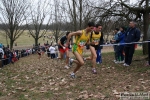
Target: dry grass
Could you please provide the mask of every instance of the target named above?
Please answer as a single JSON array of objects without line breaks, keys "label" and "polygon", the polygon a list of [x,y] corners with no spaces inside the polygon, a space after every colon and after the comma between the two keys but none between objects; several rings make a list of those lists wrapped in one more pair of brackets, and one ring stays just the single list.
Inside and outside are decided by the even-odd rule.
[{"label": "dry grass", "polygon": [[[32,36],[29,36],[28,31],[24,31],[24,33],[15,41],[14,45],[15,45],[16,42],[19,47],[21,46],[22,47],[27,47],[25,46],[29,47],[27,46],[33,46],[34,42],[34,38],[33,40]],[[2,32],[1,30],[0,37],[0,43],[4,43],[2,44],[7,45],[6,38],[2,33]],[[42,45],[48,41],[50,44],[50,41],[53,41],[51,39],[45,38],[44,42],[42,37],[41,39],[40,37],[39,42],[41,45]],[[51,35],[51,32],[47,32],[47,35]],[[8,42],[9,44],[9,41]],[[16,46],[14,46],[14,47],[15,47]]]},{"label": "dry grass", "polygon": [[71,79],[70,74],[75,67],[74,63],[70,69],[64,69],[64,65],[62,61],[52,60],[44,56],[42,58],[39,62],[38,55],[31,55],[27,57],[22,58],[14,64],[10,64],[1,69],[0,70],[0,100],[77,100],[75,99],[82,100],[82,99],[89,100],[119,100],[113,92],[122,92],[126,91],[135,92],[146,92],[150,91],[150,67],[144,67],[145,59],[144,61],[145,56],[142,55],[142,51],[138,50],[134,56],[134,60],[132,66],[127,68],[122,66],[121,64],[114,64],[112,61],[114,57],[113,53],[103,53],[103,64],[97,66],[98,74],[94,76],[91,72],[91,62],[87,61],[85,65],[78,71],[76,79]]},{"label": "dry grass", "polygon": [[[14,49],[21,48],[25,48],[32,47],[34,43],[34,40],[31,35],[30,38],[28,33],[29,33],[27,30],[25,31],[24,32],[14,43]],[[6,38],[3,31],[0,31],[0,43],[3,43],[6,47],[7,43]],[[50,43],[51,40],[52,42],[52,39],[45,38],[44,42],[42,37],[41,39],[40,37],[39,42],[41,45],[42,45],[48,41]],[[108,40],[112,39],[112,35],[109,35],[108,39],[110,39]],[[51,35],[51,32],[48,32],[45,34],[50,35]],[[104,35],[105,40],[107,36],[108,35]],[[17,43],[17,47],[16,48],[15,43]],[[9,41],[8,42],[9,44]]]}]

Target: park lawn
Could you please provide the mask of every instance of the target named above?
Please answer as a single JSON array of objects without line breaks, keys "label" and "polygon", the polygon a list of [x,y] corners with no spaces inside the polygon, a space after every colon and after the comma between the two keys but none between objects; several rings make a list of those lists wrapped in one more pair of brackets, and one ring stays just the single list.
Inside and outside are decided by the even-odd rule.
[{"label": "park lawn", "polygon": [[97,66],[98,75],[93,75],[91,72],[91,62],[86,60],[86,64],[77,72],[75,80],[70,78],[70,74],[75,67],[74,63],[70,69],[64,69],[63,61],[56,60],[56,59],[52,60],[44,55],[40,61],[37,59],[39,55],[31,55],[27,57],[22,58],[17,62],[13,64],[10,64],[0,69],[0,100],[84,100],[82,99],[89,100],[119,100],[118,96],[119,92],[126,92],[124,91],[133,92],[150,92],[150,67],[144,66],[145,62],[145,58],[148,56],[143,56],[141,50],[137,50],[134,55],[133,64],[129,67],[123,67],[122,64],[115,64],[111,61],[114,59],[114,54],[110,52],[110,53],[102,53],[103,60],[103,64]]},{"label": "park lawn", "polygon": [[[14,42],[14,47],[13,45],[14,49],[18,49],[19,48],[20,49],[21,48],[23,49],[26,48],[24,49],[31,48],[35,42],[33,37],[31,35],[29,36],[28,32],[29,34],[28,30],[25,30],[23,34]],[[3,31],[1,29],[0,31],[0,43],[4,44],[6,47],[7,44],[6,37]],[[42,45],[44,45],[44,43],[47,43],[48,40],[49,45],[51,41],[56,41],[53,39],[45,38],[43,41],[43,37],[41,38],[40,38],[38,42]],[[51,35],[53,34],[49,31],[45,34],[47,35]],[[109,38],[109,40],[112,39],[112,36],[109,36],[108,40]],[[108,35],[104,35],[104,38],[108,37],[106,36]],[[9,37],[8,39],[8,45],[9,43]],[[15,46],[15,43],[17,43],[17,46]],[[62,36],[66,34],[62,33],[63,35]]]},{"label": "park lawn", "polygon": [[[27,30],[25,31],[24,32],[14,43],[14,47],[15,47],[15,43],[17,43],[17,46],[23,46],[21,47],[29,46],[33,46],[34,42],[35,43],[34,39],[30,34],[30,37]],[[7,45],[6,37],[5,36],[3,32],[1,30],[0,35],[0,43],[4,43],[2,44]],[[39,39],[39,43],[42,45],[44,45],[44,43],[47,43],[48,40],[49,44],[51,40],[52,41],[51,39],[47,38],[46,37],[44,41],[43,38],[43,37]],[[46,35],[51,35],[51,32],[47,32]],[[8,38],[8,42],[9,44],[9,40]]]}]

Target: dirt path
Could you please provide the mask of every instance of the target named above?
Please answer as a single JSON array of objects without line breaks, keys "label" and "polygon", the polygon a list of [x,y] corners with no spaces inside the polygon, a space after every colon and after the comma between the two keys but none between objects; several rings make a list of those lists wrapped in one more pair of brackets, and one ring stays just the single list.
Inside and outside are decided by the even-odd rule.
[{"label": "dirt path", "polygon": [[[98,74],[94,76],[91,72],[91,62],[87,61],[85,65],[76,73],[76,78],[74,79],[70,78],[70,73],[76,68],[74,63],[70,69],[64,69],[64,62],[56,59],[53,60],[45,56],[40,60],[37,59],[39,55],[31,55],[27,57],[22,58],[17,62],[13,64],[8,65],[1,69],[0,70],[0,100],[119,100],[120,92],[126,92],[124,91],[131,92],[150,92],[150,68],[142,65],[146,62],[142,60],[137,62],[133,62],[132,66],[127,68],[122,66],[122,64],[114,64],[112,61],[114,55],[105,53],[103,56],[103,62],[101,65],[97,65]],[[135,53],[134,59],[144,59],[146,56],[141,56],[139,52]]]}]

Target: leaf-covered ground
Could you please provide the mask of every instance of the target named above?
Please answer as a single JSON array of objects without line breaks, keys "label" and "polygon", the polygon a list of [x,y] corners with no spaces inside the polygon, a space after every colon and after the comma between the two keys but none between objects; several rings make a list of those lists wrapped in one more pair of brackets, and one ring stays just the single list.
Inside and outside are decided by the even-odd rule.
[{"label": "leaf-covered ground", "polygon": [[98,74],[94,76],[91,72],[91,62],[87,61],[85,65],[79,70],[75,79],[70,79],[70,74],[75,67],[74,63],[70,69],[65,69],[62,61],[56,59],[52,60],[44,55],[40,61],[37,59],[39,55],[31,55],[27,57],[22,58],[17,62],[13,64],[10,64],[0,69],[0,100],[84,100],[82,99],[89,100],[118,100],[119,92],[126,92],[124,91],[133,92],[150,92],[150,67],[145,67],[145,58],[147,57],[142,55],[142,51],[138,50],[135,53],[132,65],[129,67],[123,67],[122,64],[114,64],[112,60],[114,59],[114,53],[103,53],[103,62],[101,65],[97,65]]}]

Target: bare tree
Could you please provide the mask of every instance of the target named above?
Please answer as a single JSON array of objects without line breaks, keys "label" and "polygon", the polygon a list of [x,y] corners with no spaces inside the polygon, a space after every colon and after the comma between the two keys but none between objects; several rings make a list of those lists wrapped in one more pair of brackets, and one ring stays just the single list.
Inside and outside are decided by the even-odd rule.
[{"label": "bare tree", "polygon": [[[143,40],[148,40],[148,38],[150,35],[150,34],[147,34],[147,32],[150,22],[150,1],[148,0],[140,0],[138,4],[138,5],[133,7],[126,4],[121,0],[120,0],[120,4],[125,7],[129,10],[133,12],[136,16],[136,20],[138,17],[141,21],[143,18],[143,29],[144,35]],[[143,54],[148,54],[148,45],[147,44],[143,44]]]},{"label": "bare tree", "polygon": [[[46,0],[42,1],[44,0],[38,0],[37,2],[33,1],[32,1],[30,6],[29,9],[30,16],[27,19],[26,17],[26,21],[29,32],[34,39],[35,41],[35,46],[38,46],[38,40],[43,37],[46,33],[48,29],[48,25],[50,24],[51,18],[51,8],[52,10],[51,6],[52,7],[50,3],[49,2],[51,1]],[[42,27],[45,23],[46,25],[46,26],[44,30],[42,30]],[[30,25],[34,25],[33,26],[31,29]],[[32,3],[33,2],[35,3]]]},{"label": "bare tree", "polygon": [[[105,17],[107,17],[113,19],[117,17],[118,17],[119,20],[122,16],[122,22],[123,24],[124,20],[127,22],[128,22],[132,20],[138,21],[139,23],[138,19],[139,20],[141,21],[140,24],[140,29],[143,24],[143,30],[144,36],[143,40],[147,40],[148,35],[147,32],[150,21],[149,19],[150,13],[150,4],[149,0],[140,0],[135,4],[130,4],[129,0],[121,0],[115,1],[111,0],[107,2],[103,2],[103,5],[105,6],[99,6],[95,7],[93,6],[96,10],[97,8],[97,12],[101,12],[100,11],[103,13],[100,13],[96,16],[99,17],[100,17],[102,21]],[[145,44],[143,44],[143,54],[147,54],[148,52],[147,45]],[[141,23],[142,22],[142,25]]]},{"label": "bare tree", "polygon": [[[67,0],[67,3],[68,7],[67,12],[71,22],[72,22],[74,27],[74,31],[76,31],[76,30],[84,28],[86,24],[90,21],[96,20],[94,14],[95,16],[94,11],[94,9],[88,5],[89,1],[90,0],[77,0],[79,1],[75,0]],[[89,3],[93,4],[92,2]]]},{"label": "bare tree", "polygon": [[[65,30],[68,30],[68,27],[64,27],[63,26],[65,22],[66,23],[67,22],[67,18],[68,18],[66,14],[66,10],[64,4],[65,3],[59,0],[55,0],[53,1],[54,3],[54,9],[52,23],[51,24],[53,28],[52,29],[55,43],[56,42],[57,43],[59,39],[59,38],[63,36],[65,32]],[[65,29],[62,29],[62,27],[63,27]]]},{"label": "bare tree", "polygon": [[75,32],[77,29],[77,20],[76,7],[76,1],[74,0],[69,1],[71,0],[67,0],[67,4],[69,9],[68,10],[69,15],[71,19],[71,22],[73,22],[74,30]]},{"label": "bare tree", "polygon": [[6,34],[10,40],[10,49],[14,48],[13,47],[13,44],[15,40],[19,38],[20,35],[24,32],[25,28],[20,28],[20,25],[21,27],[24,23],[25,19],[24,15],[26,14],[26,10],[28,9],[28,4],[26,0],[0,0],[0,21],[3,25],[2,30],[3,28],[3,32],[4,30]]}]

